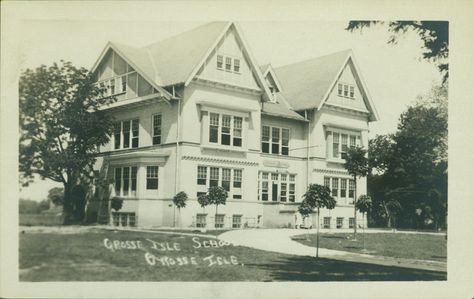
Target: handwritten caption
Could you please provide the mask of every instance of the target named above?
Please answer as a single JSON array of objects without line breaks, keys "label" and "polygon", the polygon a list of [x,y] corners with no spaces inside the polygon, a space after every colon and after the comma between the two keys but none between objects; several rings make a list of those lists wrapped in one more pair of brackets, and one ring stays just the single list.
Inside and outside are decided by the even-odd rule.
[{"label": "handwritten caption", "polygon": [[[244,265],[239,263],[237,257],[233,255],[227,255],[229,256],[211,254],[203,257],[200,255],[190,255],[182,254],[183,248],[183,244],[176,242],[161,242],[149,239],[139,240],[113,240],[106,238],[103,241],[103,245],[112,252],[132,250],[140,250],[144,251],[144,259],[148,265],[160,267],[190,266],[207,265],[208,267],[221,266],[229,266]],[[224,240],[202,240],[198,237],[193,237],[191,246],[195,252],[201,250],[222,248],[234,245]],[[185,244],[186,247],[190,244]]]}]

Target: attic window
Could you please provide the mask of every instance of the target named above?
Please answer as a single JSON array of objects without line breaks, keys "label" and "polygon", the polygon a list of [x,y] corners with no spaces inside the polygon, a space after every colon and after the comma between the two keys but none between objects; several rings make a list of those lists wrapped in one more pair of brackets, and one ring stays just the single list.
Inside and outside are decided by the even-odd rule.
[{"label": "attic window", "polygon": [[232,62],[232,58],[230,57],[226,57],[225,64],[225,69],[228,71],[232,70],[231,69]]},{"label": "attic window", "polygon": [[217,55],[217,67],[218,69],[222,69],[223,67],[223,56],[221,55]]},{"label": "attic window", "polygon": [[238,59],[234,59],[234,71],[236,72],[240,72],[240,60]]},{"label": "attic window", "polygon": [[355,89],[353,85],[346,84],[342,83],[338,83],[338,96],[347,97],[353,99],[354,99],[355,95],[354,91]]}]

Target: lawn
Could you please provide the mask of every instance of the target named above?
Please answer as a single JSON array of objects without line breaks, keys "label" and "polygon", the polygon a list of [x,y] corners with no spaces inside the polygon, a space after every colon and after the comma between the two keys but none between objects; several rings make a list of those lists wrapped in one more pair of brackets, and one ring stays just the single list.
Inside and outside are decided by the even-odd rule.
[{"label": "lawn", "polygon": [[28,214],[20,213],[19,216],[19,224],[22,226],[54,226],[61,225],[62,223],[62,216],[55,213],[48,213]]},{"label": "lawn", "polygon": [[123,231],[107,231],[96,229],[81,233],[66,234],[25,232],[20,234],[20,281],[27,281],[318,281],[395,280],[399,281],[420,280],[445,280],[447,273],[333,260],[293,256],[268,252],[227,244],[211,243],[217,241],[201,237],[195,237]]},{"label": "lawn", "polygon": [[[447,242],[444,235],[414,234],[399,233],[365,233],[365,251],[370,254],[383,256],[403,258],[426,260],[442,261],[446,262],[447,258]],[[353,233],[328,233],[320,234],[320,248],[325,248],[360,253],[364,250],[363,241],[364,236],[359,231],[357,237],[357,241],[353,241]],[[301,236],[297,241],[310,246],[316,246],[316,235],[313,234],[309,236],[309,241]]]}]

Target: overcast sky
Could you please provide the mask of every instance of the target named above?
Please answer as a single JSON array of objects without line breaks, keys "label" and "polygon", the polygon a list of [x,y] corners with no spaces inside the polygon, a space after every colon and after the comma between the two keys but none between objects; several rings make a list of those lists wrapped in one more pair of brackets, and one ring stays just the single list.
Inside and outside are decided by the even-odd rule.
[{"label": "overcast sky", "polygon": [[[179,33],[213,20],[234,20],[239,22],[251,51],[259,64],[270,63],[275,67],[347,49],[352,49],[381,120],[370,125],[370,137],[395,131],[399,115],[412,103],[418,95],[426,93],[432,85],[440,82],[441,77],[435,66],[421,59],[421,43],[417,35],[409,33],[401,37],[398,45],[393,46],[386,43],[389,36],[385,27],[376,27],[360,32],[351,33],[344,30],[349,20],[328,21],[304,20],[278,17],[276,22],[267,16],[261,22],[248,17],[241,19],[233,15],[228,18],[209,9],[207,18],[191,20],[179,15],[181,6],[173,5],[175,14],[171,20],[170,15],[162,16],[161,11],[172,11],[169,3],[143,2],[141,6],[133,5],[127,2],[116,2],[112,5],[106,2],[89,2],[87,6],[74,3],[65,9],[66,4],[59,2],[50,3],[47,10],[44,6],[36,6],[31,2],[23,2],[31,17],[18,23],[17,49],[20,69],[33,68],[43,64],[49,65],[55,61],[63,60],[70,61],[75,65],[91,68],[108,40],[136,46],[142,46]],[[22,190],[20,196],[24,198],[41,199],[54,184],[49,182],[43,182]]]}]

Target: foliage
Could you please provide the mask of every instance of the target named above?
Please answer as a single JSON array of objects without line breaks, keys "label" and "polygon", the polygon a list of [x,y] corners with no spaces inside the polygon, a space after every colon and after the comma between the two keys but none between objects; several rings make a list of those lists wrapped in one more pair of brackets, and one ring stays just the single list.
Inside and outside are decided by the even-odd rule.
[{"label": "foliage", "polygon": [[356,209],[362,213],[367,213],[370,209],[372,205],[372,200],[370,196],[366,195],[361,195],[358,199],[355,204]]},{"label": "foliage", "polygon": [[47,197],[54,205],[58,206],[63,204],[64,194],[64,188],[60,187],[53,187],[55,188],[51,188],[48,192],[48,196]]},{"label": "foliage", "polygon": [[71,63],[62,61],[60,65],[54,63],[51,67],[41,66],[34,70],[28,69],[21,74],[19,85],[20,111],[20,153],[19,160],[20,180],[23,186],[27,186],[34,178],[34,174],[38,174],[42,179],[46,178],[63,183],[65,192],[64,196],[63,209],[65,217],[65,223],[71,222],[72,214],[81,215],[73,210],[75,206],[82,207],[72,202],[71,193],[74,186],[86,183],[92,178],[92,168],[95,162],[98,151],[98,147],[107,143],[113,128],[113,118],[98,108],[116,100],[112,97],[104,97],[105,89],[97,86],[92,74],[84,68],[76,68]]},{"label": "foliage", "polygon": [[122,198],[114,197],[111,200],[111,208],[115,210],[115,211],[119,211],[123,206],[123,200]]},{"label": "foliage", "polygon": [[173,197],[173,202],[178,209],[186,207],[186,202],[188,198],[187,194],[183,191],[182,191],[178,193]]},{"label": "foliage", "polygon": [[48,200],[44,200],[40,201],[40,202],[28,199],[20,199],[19,202],[19,213],[22,214],[38,214],[50,208],[50,201]]},{"label": "foliage", "polygon": [[416,228],[431,226],[437,227],[446,222],[447,198],[447,99],[447,85],[436,87],[401,114],[396,134],[377,137],[369,143],[369,151],[371,164],[379,173],[370,175],[368,181],[370,194],[374,203],[373,209],[370,215],[376,222],[388,221],[390,226],[397,218],[397,226]]},{"label": "foliage", "polygon": [[210,204],[209,199],[207,195],[208,194],[203,194],[199,195],[197,200],[201,207],[204,208],[208,205]]},{"label": "foliage", "polygon": [[213,204],[217,206],[220,205],[224,205],[226,204],[226,200],[228,196],[227,192],[223,187],[219,186],[211,186],[208,190],[207,196],[209,201],[209,204]]},{"label": "foliage", "polygon": [[299,207],[298,206],[298,211],[303,217],[307,217],[308,216],[313,212],[313,208],[305,201],[302,201]]},{"label": "foliage", "polygon": [[[436,63],[440,72],[443,76],[443,82],[447,81],[449,74],[448,69],[449,39],[449,21],[392,21],[388,23],[388,30],[391,34],[388,41],[389,44],[397,44],[401,34],[404,34],[410,30],[419,35],[424,45],[424,51],[422,55],[425,60],[432,61]],[[379,21],[350,21],[346,29],[347,30],[352,32],[358,29],[368,28],[376,24],[384,24],[387,22]]]},{"label": "foliage", "polygon": [[[310,184],[306,192],[303,196],[303,200],[300,206],[299,210],[304,212],[314,208],[318,209],[323,208],[331,209],[335,208],[336,204],[336,200],[330,195],[330,190],[328,187],[317,184]],[[306,214],[307,215],[310,213]]]},{"label": "foliage", "polygon": [[348,173],[355,178],[358,177],[364,177],[368,174],[369,170],[368,162],[368,158],[366,157],[367,151],[361,147],[357,146],[358,147],[349,148],[346,155],[345,162],[344,166]]}]

